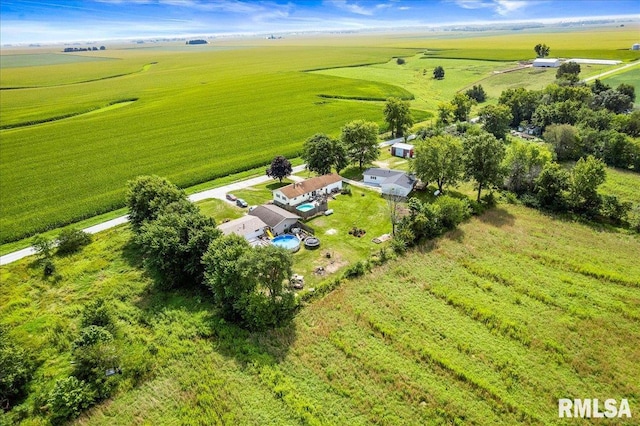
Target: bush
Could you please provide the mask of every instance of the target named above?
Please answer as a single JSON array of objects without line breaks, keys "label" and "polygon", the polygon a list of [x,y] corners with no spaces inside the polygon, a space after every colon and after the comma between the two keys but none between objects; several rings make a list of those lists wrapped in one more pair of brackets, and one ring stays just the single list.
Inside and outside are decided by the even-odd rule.
[{"label": "bush", "polygon": [[112,332],[114,331],[114,322],[110,311],[108,307],[105,303],[104,299],[97,299],[85,306],[81,314],[81,325],[84,327],[95,326],[102,327]]},{"label": "bush", "polygon": [[27,355],[26,351],[14,344],[9,338],[5,328],[0,327],[0,403],[6,401],[9,407],[16,401],[24,395],[25,388],[31,377],[32,373],[32,366]]},{"label": "bush", "polygon": [[398,65],[402,65],[406,63],[405,59],[401,58],[397,58],[396,62]]},{"label": "bush", "polygon": [[619,224],[627,215],[627,214],[631,209],[631,203],[627,202],[621,202],[616,195],[603,195],[600,210],[601,215]]},{"label": "bush", "polygon": [[344,186],[341,190],[341,194],[343,195],[347,195],[351,196],[352,195],[352,191],[350,186],[346,185],[348,186]]},{"label": "bush", "polygon": [[345,270],[344,277],[349,278],[353,278],[361,276],[365,274],[369,268],[368,261],[358,261],[350,266]]},{"label": "bush", "polygon": [[439,197],[434,204],[437,208],[438,218],[443,227],[448,229],[452,229],[465,220],[470,217],[470,209],[468,201],[455,198],[445,195],[446,196]]},{"label": "bush", "polygon": [[528,193],[526,193],[521,196],[520,201],[521,199],[522,204],[528,207],[538,209],[541,207],[539,199],[533,195]]},{"label": "bush", "polygon": [[71,376],[64,379],[60,379],[56,382],[52,391],[50,392],[48,400],[49,409],[52,415],[52,423],[60,423],[70,418],[77,417],[82,411],[90,406],[96,397],[88,385],[84,381],[78,380],[75,376]]},{"label": "bush", "polygon": [[91,241],[91,235],[81,230],[72,228],[68,228],[61,231],[57,239],[58,244],[57,249],[57,254],[68,254],[76,252],[82,247],[89,244]]},{"label": "bush", "polygon": [[82,329],[79,336],[73,343],[73,347],[76,348],[90,346],[100,342],[108,342],[113,340],[113,336],[109,331],[102,327],[92,325]]},{"label": "bush", "polygon": [[636,232],[640,233],[640,204],[636,204],[630,208],[627,214],[627,221],[629,224],[630,228]]}]

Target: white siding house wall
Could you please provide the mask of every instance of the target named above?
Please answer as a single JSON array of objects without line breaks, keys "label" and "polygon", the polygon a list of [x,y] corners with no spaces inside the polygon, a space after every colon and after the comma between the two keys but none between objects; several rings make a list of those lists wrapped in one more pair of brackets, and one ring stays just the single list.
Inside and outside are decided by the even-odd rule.
[{"label": "white siding house wall", "polygon": [[396,195],[404,197],[407,197],[411,190],[410,188],[406,188],[402,186],[398,185],[394,183],[390,184],[383,183],[381,186],[382,192],[383,194],[392,195]]},{"label": "white siding house wall", "polygon": [[274,234],[275,235],[279,235],[284,233],[288,231],[292,226],[296,224],[298,219],[292,218],[288,218],[283,220],[275,226],[272,230]]},{"label": "white siding house wall", "polygon": [[387,178],[383,177],[375,176],[364,174],[364,183],[377,186],[380,186],[380,182],[382,182]]}]

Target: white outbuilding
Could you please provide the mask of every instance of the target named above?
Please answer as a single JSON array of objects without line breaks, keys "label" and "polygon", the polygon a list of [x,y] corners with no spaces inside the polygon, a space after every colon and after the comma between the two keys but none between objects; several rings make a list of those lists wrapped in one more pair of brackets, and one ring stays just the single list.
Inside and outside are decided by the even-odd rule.
[{"label": "white outbuilding", "polygon": [[640,43],[636,43],[632,45],[631,50],[637,51],[640,50]]},{"label": "white outbuilding", "polygon": [[538,58],[533,61],[533,66],[536,67],[546,67],[553,68],[558,67],[562,64],[561,63],[560,59],[554,58]]}]

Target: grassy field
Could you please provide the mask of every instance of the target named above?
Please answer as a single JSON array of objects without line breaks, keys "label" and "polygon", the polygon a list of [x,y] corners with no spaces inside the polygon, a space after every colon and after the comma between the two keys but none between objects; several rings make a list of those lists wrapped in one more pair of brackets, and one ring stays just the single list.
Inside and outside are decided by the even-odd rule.
[{"label": "grassy field", "polygon": [[[557,424],[557,398],[628,398],[635,416],[639,402],[640,371],[635,364],[640,357],[640,266],[637,261],[640,243],[637,237],[613,232],[604,232],[576,223],[563,223],[524,207],[501,205],[424,248],[389,262],[361,279],[343,282],[340,288],[304,307],[290,328],[262,334],[248,334],[218,321],[205,292],[159,292],[140,268],[140,258],[127,243],[131,233],[122,227],[102,233],[78,255],[56,259],[61,278],[56,283],[41,280],[40,271],[26,260],[0,268],[0,323],[10,326],[12,336],[38,359],[37,381],[25,406],[37,406],[56,379],[69,373],[69,347],[78,328],[78,314],[82,305],[97,297],[107,297],[117,317],[117,339],[124,353],[124,366],[144,358],[148,371],[139,383],[124,383],[123,391],[77,420],[80,425],[114,425],[202,423],[207,424],[451,424]],[[22,422],[26,425],[44,424],[37,409]]]},{"label": "grassy field", "polygon": [[630,84],[634,86],[636,95],[636,100],[634,105],[637,109],[640,104],[640,97],[636,94],[640,94],[640,67],[635,67],[631,69],[619,74],[615,74],[610,76],[606,76],[602,79],[603,83],[615,88],[621,83]]}]

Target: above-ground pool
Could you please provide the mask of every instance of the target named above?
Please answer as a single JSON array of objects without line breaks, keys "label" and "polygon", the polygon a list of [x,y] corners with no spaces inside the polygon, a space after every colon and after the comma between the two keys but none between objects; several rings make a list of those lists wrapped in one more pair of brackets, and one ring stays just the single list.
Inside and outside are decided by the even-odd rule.
[{"label": "above-ground pool", "polygon": [[293,252],[298,251],[300,246],[300,242],[298,238],[294,235],[288,234],[280,235],[272,239],[271,242],[273,245],[287,249]]},{"label": "above-ground pool", "polygon": [[296,209],[302,212],[306,212],[311,210],[315,208],[315,205],[311,203],[304,203],[306,204],[302,204],[296,207]]}]

